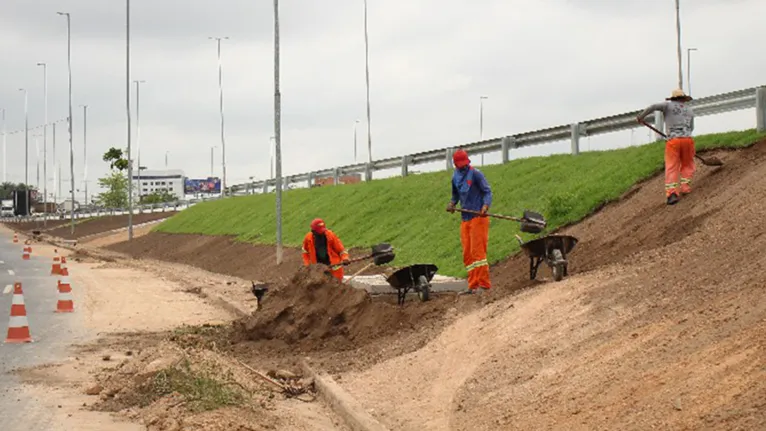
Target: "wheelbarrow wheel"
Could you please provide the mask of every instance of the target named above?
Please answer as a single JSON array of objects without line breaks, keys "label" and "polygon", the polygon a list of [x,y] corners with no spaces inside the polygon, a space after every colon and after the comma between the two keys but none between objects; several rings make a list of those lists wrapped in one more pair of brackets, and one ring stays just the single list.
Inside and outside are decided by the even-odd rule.
[{"label": "wheelbarrow wheel", "polygon": [[559,263],[561,264],[555,264],[552,268],[553,277],[556,282],[560,281],[563,279],[565,270],[564,265],[564,264]]},{"label": "wheelbarrow wheel", "polygon": [[425,276],[421,275],[418,279],[418,296],[422,303],[429,300],[430,292],[430,284]]}]

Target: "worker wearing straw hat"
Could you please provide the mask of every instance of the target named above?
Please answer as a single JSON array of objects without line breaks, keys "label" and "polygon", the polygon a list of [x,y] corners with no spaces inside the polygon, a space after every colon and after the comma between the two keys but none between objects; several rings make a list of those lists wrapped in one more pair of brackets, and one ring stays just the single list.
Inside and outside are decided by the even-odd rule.
[{"label": "worker wearing straw hat", "polygon": [[694,128],[694,114],[692,108],[686,103],[692,100],[691,96],[686,95],[682,89],[675,89],[666,101],[650,105],[638,115],[638,121],[643,122],[645,117],[655,111],[663,112],[666,129],[667,140],[665,148],[665,192],[668,205],[675,205],[679,200],[679,189],[681,194],[687,194],[691,192],[691,181],[696,168],[694,160],[695,154],[695,145],[692,135]]}]

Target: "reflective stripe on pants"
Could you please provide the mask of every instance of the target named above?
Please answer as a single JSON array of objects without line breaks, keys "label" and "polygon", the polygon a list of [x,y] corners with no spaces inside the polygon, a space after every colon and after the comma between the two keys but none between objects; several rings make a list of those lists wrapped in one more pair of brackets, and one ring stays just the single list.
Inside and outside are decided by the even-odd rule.
[{"label": "reflective stripe on pants", "polygon": [[468,282],[469,288],[474,289],[479,287],[490,288],[491,286],[487,256],[487,252],[489,225],[489,218],[485,217],[474,217],[472,220],[461,222],[461,229],[460,233],[463,252],[463,258],[464,264],[468,273]]}]

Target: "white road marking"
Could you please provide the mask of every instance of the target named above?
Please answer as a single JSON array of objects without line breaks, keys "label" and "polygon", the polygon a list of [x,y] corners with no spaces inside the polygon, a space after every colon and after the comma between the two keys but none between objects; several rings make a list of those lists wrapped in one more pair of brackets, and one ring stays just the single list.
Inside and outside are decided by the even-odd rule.
[{"label": "white road marking", "polygon": [[4,264],[5,262],[0,260],[0,264]]},{"label": "white road marking", "polygon": [[9,284],[8,286],[7,284],[3,292],[5,294],[6,294],[10,293],[13,287],[13,286]]},{"label": "white road marking", "polygon": [[8,271],[9,275],[14,276],[15,274],[15,272],[13,270],[9,269]]}]

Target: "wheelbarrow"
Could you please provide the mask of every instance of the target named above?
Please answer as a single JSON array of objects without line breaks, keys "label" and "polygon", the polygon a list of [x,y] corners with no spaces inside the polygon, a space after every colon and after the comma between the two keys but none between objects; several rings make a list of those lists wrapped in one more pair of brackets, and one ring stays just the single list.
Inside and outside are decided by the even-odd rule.
[{"label": "wheelbarrow", "polygon": [[568,275],[568,265],[567,256],[572,250],[578,242],[577,238],[565,235],[551,235],[524,242],[520,236],[516,235],[522,250],[530,259],[530,280],[535,280],[539,266],[544,262],[551,268],[553,275],[554,281],[561,281],[564,277]]},{"label": "wheelbarrow", "polygon": [[422,302],[428,301],[430,295],[431,281],[436,273],[438,268],[435,264],[415,264],[397,270],[388,276],[386,280],[392,288],[397,289],[397,304],[402,307],[406,296],[409,291],[414,290]]}]

